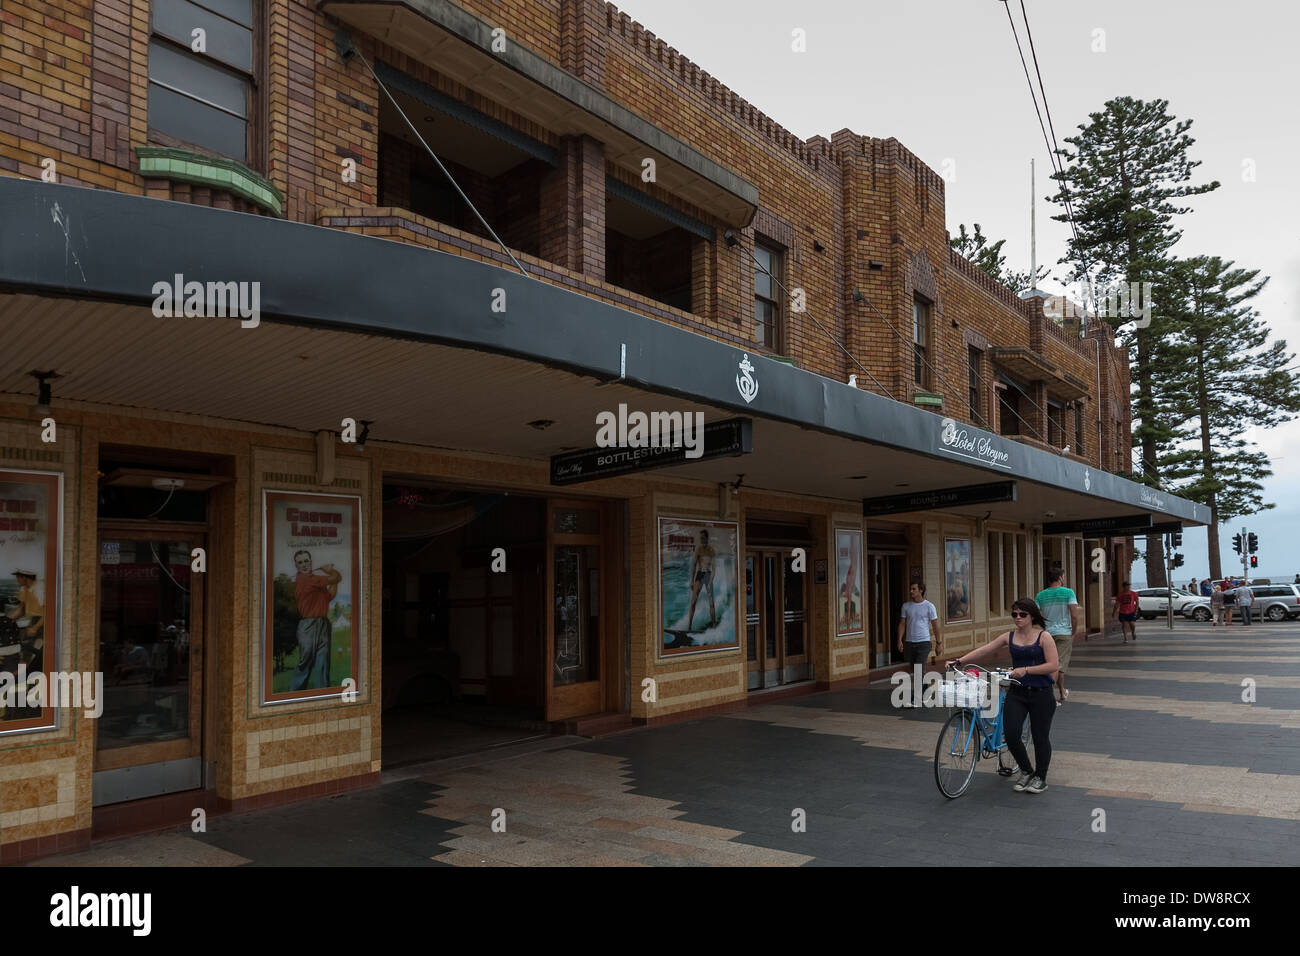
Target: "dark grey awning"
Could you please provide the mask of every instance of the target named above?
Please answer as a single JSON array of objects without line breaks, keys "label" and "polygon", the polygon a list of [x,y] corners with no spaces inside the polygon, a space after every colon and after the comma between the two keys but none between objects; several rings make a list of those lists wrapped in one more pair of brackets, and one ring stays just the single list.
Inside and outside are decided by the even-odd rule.
[{"label": "dark grey awning", "polygon": [[[418,247],[309,225],[117,193],[0,177],[0,285],[15,291],[107,299],[150,306],[154,284],[182,273],[189,282],[259,282],[263,321],[357,332],[479,350],[706,405],[722,413],[792,425],[862,443],[864,456],[876,445],[916,460],[912,475],[922,479],[935,469],[947,473],[932,486],[917,479],[912,490],[1015,479],[1109,504],[1083,517],[1146,512],[1201,525],[1211,520],[1208,508],[1065,458],[707,338],[491,264]],[[819,466],[816,458],[805,458],[799,468],[811,476]],[[507,311],[492,311],[503,289]],[[763,452],[756,430],[755,453]]]}]

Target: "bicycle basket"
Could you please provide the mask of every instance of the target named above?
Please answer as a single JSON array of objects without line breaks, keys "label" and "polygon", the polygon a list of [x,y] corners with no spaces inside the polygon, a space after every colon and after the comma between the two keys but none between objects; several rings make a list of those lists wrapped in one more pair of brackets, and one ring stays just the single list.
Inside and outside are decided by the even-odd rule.
[{"label": "bicycle basket", "polygon": [[980,680],[966,679],[962,679],[954,681],[942,681],[939,685],[939,702],[941,706],[961,708],[979,708],[983,707],[987,698],[984,682]]}]

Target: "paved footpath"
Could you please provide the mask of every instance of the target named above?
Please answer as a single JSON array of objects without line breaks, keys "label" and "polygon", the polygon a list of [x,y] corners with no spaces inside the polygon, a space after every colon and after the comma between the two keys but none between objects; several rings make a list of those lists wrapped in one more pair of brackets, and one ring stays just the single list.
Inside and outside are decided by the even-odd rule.
[{"label": "paved footpath", "polygon": [[[966,795],[950,802],[935,789],[932,757],[945,710],[894,710],[888,684],[823,693],[592,741],[567,737],[386,774],[380,787],[282,808],[213,818],[205,835],[182,829],[98,843],[88,851],[47,859],[47,865],[912,865],[1298,865],[1300,856],[1300,622],[1221,628],[1179,621],[1171,633],[1162,622],[1141,622],[1137,645],[1122,646],[1117,638],[1079,643],[1074,650],[1069,701],[1056,711],[1048,792],[1020,795],[983,760]],[[492,832],[493,812],[505,810],[506,832]],[[792,829],[797,809],[806,815],[805,833]]]}]

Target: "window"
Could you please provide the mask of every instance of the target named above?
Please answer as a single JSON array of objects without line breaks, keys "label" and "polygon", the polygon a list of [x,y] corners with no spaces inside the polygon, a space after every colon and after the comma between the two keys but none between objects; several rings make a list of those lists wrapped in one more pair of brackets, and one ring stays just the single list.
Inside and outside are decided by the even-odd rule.
[{"label": "window", "polygon": [[990,618],[1000,616],[1002,612],[1002,575],[1003,577],[1001,534],[996,532],[987,532],[988,584],[989,614]]},{"label": "window", "polygon": [[917,387],[924,389],[928,386],[928,366],[926,353],[928,344],[929,332],[929,304],[918,297],[914,297],[913,320],[914,364],[914,382]]},{"label": "window", "polygon": [[1055,448],[1062,448],[1064,441],[1064,412],[1063,405],[1059,402],[1048,399],[1048,443]]},{"label": "window", "polygon": [[781,253],[772,248],[756,243],[754,251],[755,257],[754,282],[755,306],[755,342],[769,351],[780,353],[782,340],[782,313],[779,295],[779,287],[774,279],[780,280],[783,262]]},{"label": "window", "polygon": [[1075,408],[1075,446],[1074,450],[1076,454],[1082,457],[1086,456],[1085,447],[1084,406],[1082,403],[1076,403]]},{"label": "window", "polygon": [[969,379],[969,409],[972,422],[979,423],[982,419],[979,381],[982,355],[981,351],[969,346],[968,351]]},{"label": "window", "polygon": [[148,123],[151,134],[161,134],[160,138],[194,146],[243,162],[249,162],[250,114],[254,88],[253,7],[251,0],[155,0],[153,7],[153,30],[149,43]]},{"label": "window", "polygon": [[1006,435],[1014,435],[1031,434],[1028,425],[1024,420],[1022,409],[1025,403],[1023,398],[1027,393],[1025,387],[1007,376],[999,376],[999,384],[997,392],[999,399],[999,423],[1000,433]]}]

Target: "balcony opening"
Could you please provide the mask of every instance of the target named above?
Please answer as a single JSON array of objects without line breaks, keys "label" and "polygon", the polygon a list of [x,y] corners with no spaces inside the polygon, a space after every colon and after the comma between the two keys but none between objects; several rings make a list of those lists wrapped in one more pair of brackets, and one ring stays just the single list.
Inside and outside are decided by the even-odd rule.
[{"label": "balcony opening", "polygon": [[[513,250],[535,256],[540,254],[540,194],[542,178],[551,168],[548,163],[497,137],[472,126],[463,119],[427,105],[402,92],[394,91],[395,98],[422,136],[503,242]],[[491,241],[490,235],[390,103],[381,98],[379,116],[378,194],[380,206],[395,206]]]},{"label": "balcony opening", "polygon": [[692,312],[692,249],[695,238],[690,232],[621,196],[606,193],[606,278],[608,282],[686,312]]}]

